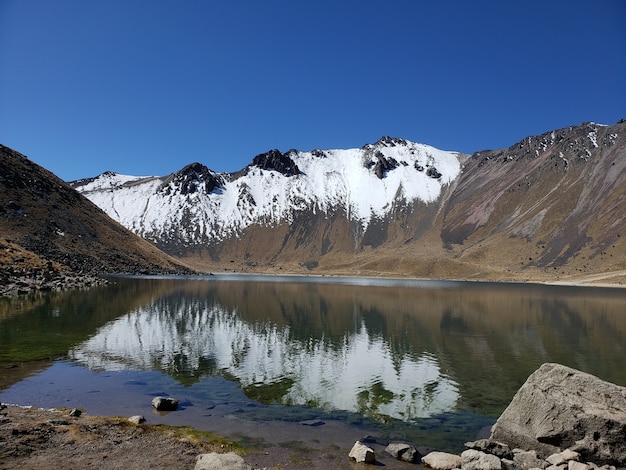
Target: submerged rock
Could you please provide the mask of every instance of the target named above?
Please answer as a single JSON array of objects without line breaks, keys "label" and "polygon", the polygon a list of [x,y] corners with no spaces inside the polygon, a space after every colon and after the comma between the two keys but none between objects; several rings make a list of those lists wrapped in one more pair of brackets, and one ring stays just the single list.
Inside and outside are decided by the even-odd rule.
[{"label": "submerged rock", "polygon": [[175,411],[178,407],[179,400],[167,397],[155,397],[152,401],[152,407],[159,411]]},{"label": "submerged rock", "polygon": [[414,446],[404,443],[390,443],[385,449],[386,452],[396,459],[401,460],[408,462],[414,462],[418,459],[419,454],[417,450]]}]

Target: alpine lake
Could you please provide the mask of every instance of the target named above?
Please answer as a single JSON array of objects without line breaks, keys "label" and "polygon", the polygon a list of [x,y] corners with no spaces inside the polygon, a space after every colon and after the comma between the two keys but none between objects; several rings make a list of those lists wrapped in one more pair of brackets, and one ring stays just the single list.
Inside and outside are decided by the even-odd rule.
[{"label": "alpine lake", "polygon": [[[366,435],[403,440],[444,451],[460,452],[464,442],[483,437],[529,375],[545,362],[557,362],[626,386],[626,290],[613,288],[359,278],[219,274],[201,277],[112,277],[109,284],[89,289],[0,299],[0,402],[41,407],[79,408],[91,415],[129,416],[143,414],[150,423],[183,425],[220,434],[271,440],[305,439],[308,432],[333,432],[352,442]],[[160,414],[150,408],[154,396],[170,396],[180,400],[178,411]]]}]

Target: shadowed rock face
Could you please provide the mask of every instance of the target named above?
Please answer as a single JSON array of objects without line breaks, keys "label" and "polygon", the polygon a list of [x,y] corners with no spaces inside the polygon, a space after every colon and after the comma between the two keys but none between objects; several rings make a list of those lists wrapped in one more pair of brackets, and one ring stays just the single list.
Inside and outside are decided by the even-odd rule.
[{"label": "shadowed rock face", "polygon": [[378,178],[381,179],[385,177],[386,173],[398,167],[399,163],[393,158],[388,158],[383,155],[380,151],[376,151],[373,160],[368,161],[365,166],[372,169]]},{"label": "shadowed rock face", "polygon": [[626,388],[603,381],[596,377],[559,364],[544,364],[528,378],[493,427],[490,439],[506,444],[511,448],[519,448],[537,451],[542,458],[569,448],[579,453],[583,460],[623,467],[626,463]]}]

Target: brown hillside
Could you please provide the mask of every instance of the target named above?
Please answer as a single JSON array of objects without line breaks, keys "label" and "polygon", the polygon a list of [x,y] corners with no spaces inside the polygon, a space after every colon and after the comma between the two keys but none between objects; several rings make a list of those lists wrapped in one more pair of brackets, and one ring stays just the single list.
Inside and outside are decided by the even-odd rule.
[{"label": "brown hillside", "polygon": [[0,144],[0,268],[10,271],[44,267],[50,261],[57,268],[93,273],[144,273],[189,272],[188,268],[115,222],[96,206],[50,172],[32,162],[23,155]]},{"label": "brown hillside", "polygon": [[626,122],[622,121],[612,127],[588,123],[528,138],[507,149],[477,153],[470,159],[446,208],[441,238],[459,260],[472,260],[520,274],[577,277],[606,274],[626,270],[626,127]]},{"label": "brown hillside", "polygon": [[291,223],[274,227],[252,226],[241,236],[187,255],[186,261],[201,269],[319,274],[370,275],[526,281],[606,281],[614,283],[626,281],[626,122],[622,121],[611,127],[588,123],[528,138],[507,149],[479,152],[468,158],[459,179],[447,187],[438,201],[431,204],[418,203],[396,207],[390,216],[372,223],[364,233],[342,213],[332,215],[303,213]]}]

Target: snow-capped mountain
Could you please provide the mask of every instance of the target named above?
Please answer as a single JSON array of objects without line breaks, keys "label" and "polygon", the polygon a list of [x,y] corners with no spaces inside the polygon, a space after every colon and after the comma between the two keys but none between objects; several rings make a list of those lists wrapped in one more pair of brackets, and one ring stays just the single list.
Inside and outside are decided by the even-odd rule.
[{"label": "snow-capped mountain", "polygon": [[199,270],[325,273],[353,275],[384,275],[438,278],[543,279],[589,275],[626,276],[626,120],[611,126],[585,123],[526,138],[506,149],[481,151],[469,156],[386,136],[359,149],[268,152],[255,156],[250,165],[235,173],[217,173],[196,162],[169,176],[136,177],[109,173],[71,184],[118,222]]},{"label": "snow-capped mountain", "polygon": [[162,246],[195,247],[214,244],[233,237],[239,237],[251,225],[270,226],[293,222],[301,213],[309,212],[327,215],[341,213],[365,232],[373,219],[383,219],[399,205],[406,205],[416,201],[430,203],[438,199],[444,187],[457,178],[461,169],[462,155],[395,138],[383,137],[377,142],[358,149],[301,151],[291,150],[284,154],[276,150],[257,155],[249,166],[234,174],[217,173],[198,163],[194,163],[167,177],[136,177],[107,172],[95,178],[73,182],[73,186],[113,218],[134,232]]}]

